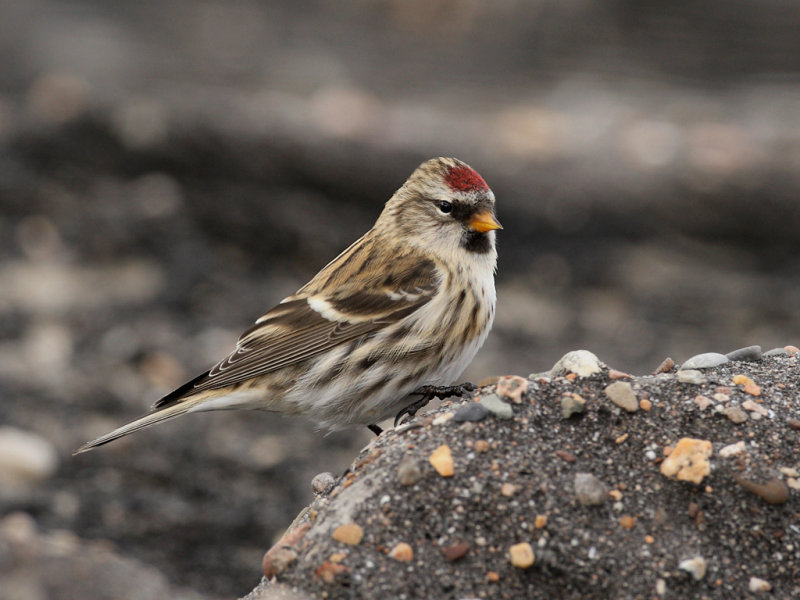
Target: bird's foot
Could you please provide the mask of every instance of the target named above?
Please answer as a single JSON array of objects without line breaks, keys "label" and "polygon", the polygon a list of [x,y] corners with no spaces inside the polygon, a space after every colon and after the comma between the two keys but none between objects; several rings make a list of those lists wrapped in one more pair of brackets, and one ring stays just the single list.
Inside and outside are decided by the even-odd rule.
[{"label": "bird's foot", "polygon": [[395,427],[406,414],[411,418],[415,417],[416,412],[427,404],[434,398],[442,399],[454,396],[463,397],[476,390],[477,386],[469,381],[461,384],[448,386],[436,386],[430,385],[422,386],[410,394],[417,395],[421,397],[411,404],[403,408],[397,415],[394,422]]},{"label": "bird's foot", "polygon": [[375,424],[369,424],[371,425],[367,425],[367,428],[377,436],[379,436],[383,431],[381,427]]}]

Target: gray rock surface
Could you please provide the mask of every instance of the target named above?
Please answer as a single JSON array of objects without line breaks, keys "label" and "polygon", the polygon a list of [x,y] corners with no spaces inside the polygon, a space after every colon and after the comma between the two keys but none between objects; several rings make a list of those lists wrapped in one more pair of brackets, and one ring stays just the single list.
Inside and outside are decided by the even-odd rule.
[{"label": "gray rock surface", "polygon": [[[318,497],[290,528],[283,550],[291,550],[294,560],[280,569],[272,582],[263,581],[247,600],[274,600],[293,590],[301,598],[445,597],[552,598],[624,598],[664,596],[724,599],[747,596],[755,576],[782,599],[800,595],[800,533],[794,525],[800,499],[799,435],[792,425],[800,414],[800,400],[790,387],[800,375],[795,355],[752,362],[732,362],[706,371],[710,381],[692,386],[680,385],[674,377],[634,377],[631,382],[650,403],[634,413],[611,411],[604,393],[610,381],[608,369],[586,378],[572,378],[568,372],[527,391],[511,420],[490,419],[466,423],[436,419],[437,412],[418,416],[411,426],[385,432],[365,447],[350,471],[326,497]],[[721,414],[706,411],[691,400],[728,382],[730,391],[720,403],[763,407],[768,417],[735,425]],[[586,400],[586,413],[565,422],[559,398],[577,388]],[[426,460],[445,445],[454,459],[454,475],[443,477]],[[410,485],[400,485],[395,475],[398,462],[412,460],[422,467],[421,476]],[[363,532],[356,542],[338,542],[335,532],[343,524]],[[759,397],[732,384],[742,373],[759,384]],[[533,565],[510,558],[509,551],[523,546],[534,553]],[[401,563],[389,550],[401,543],[410,546]],[[438,413],[458,410],[460,403],[445,402]],[[751,531],[767,528],[769,535],[751,536]],[[492,386],[474,392],[485,395]],[[669,467],[661,458],[669,453]]]}]

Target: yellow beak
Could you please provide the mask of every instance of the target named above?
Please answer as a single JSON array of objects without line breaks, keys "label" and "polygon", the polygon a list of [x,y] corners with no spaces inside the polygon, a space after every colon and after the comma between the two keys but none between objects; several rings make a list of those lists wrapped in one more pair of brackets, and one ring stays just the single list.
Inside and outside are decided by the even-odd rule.
[{"label": "yellow beak", "polygon": [[480,212],[475,213],[467,223],[468,226],[475,231],[482,233],[493,230],[502,229],[502,227],[488,209]]}]

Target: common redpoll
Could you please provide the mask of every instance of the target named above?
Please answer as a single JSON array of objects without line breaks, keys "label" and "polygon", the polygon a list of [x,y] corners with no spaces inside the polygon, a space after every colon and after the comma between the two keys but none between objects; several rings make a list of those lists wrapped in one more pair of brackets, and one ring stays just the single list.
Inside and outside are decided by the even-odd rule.
[{"label": "common redpoll", "polygon": [[335,430],[354,425],[367,425],[377,432],[376,422],[403,412],[413,413],[419,400],[412,394],[421,388],[426,402],[442,386],[450,385],[471,361],[487,337],[494,318],[496,298],[494,279],[497,258],[494,230],[502,228],[494,216],[494,195],[480,175],[465,163],[453,158],[434,158],[420,165],[386,204],[375,225],[295,293],[279,303],[242,334],[233,353],[207,371],[157,401],[149,414],[81,446],[75,453],[86,451],[161,421],[192,412],[242,408],[259,409],[290,415],[303,415],[325,429]]}]

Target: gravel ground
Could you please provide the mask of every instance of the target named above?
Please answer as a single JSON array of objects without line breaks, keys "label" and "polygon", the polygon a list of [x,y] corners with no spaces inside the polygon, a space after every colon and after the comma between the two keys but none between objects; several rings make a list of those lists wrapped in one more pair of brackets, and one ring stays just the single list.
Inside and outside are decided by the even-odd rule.
[{"label": "gravel ground", "polygon": [[[263,583],[248,599],[276,598],[281,585],[300,592],[299,598],[315,598],[740,598],[770,590],[769,598],[796,598],[800,592],[800,530],[798,520],[800,421],[798,350],[792,347],[765,358],[756,348],[743,355],[749,358],[698,371],[677,370],[665,364],[658,375],[636,377],[598,365],[588,353],[550,373],[510,380],[518,396],[509,391],[508,377],[479,390],[473,400],[446,402],[436,411],[381,435],[365,447],[346,475],[330,490],[317,478],[318,498],[268,556],[274,584]],[[492,410],[474,411],[469,406],[487,401]]]}]

